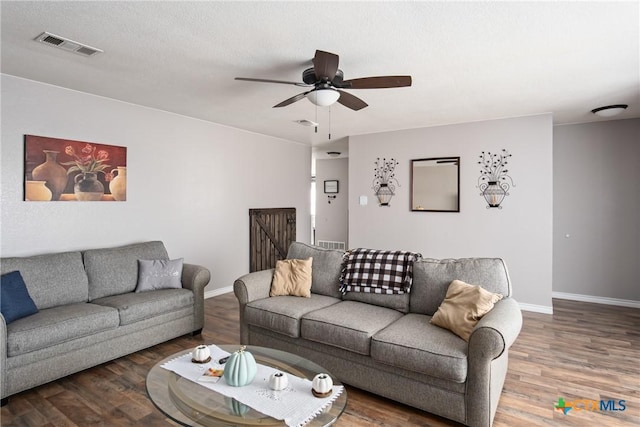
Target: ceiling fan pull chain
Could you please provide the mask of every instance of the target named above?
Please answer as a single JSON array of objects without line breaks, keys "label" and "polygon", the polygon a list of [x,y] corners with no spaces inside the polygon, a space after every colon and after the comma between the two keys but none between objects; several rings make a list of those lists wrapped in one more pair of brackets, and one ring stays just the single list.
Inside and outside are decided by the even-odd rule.
[{"label": "ceiling fan pull chain", "polygon": [[329,128],[328,139],[331,140],[331,107],[329,107]]},{"label": "ceiling fan pull chain", "polygon": [[315,105],[315,124],[316,122],[315,130],[316,135],[318,132],[318,105]]}]

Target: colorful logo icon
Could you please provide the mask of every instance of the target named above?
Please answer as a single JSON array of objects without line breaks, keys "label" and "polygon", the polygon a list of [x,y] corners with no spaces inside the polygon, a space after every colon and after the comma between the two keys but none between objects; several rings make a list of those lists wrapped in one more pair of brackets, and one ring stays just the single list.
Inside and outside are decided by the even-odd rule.
[{"label": "colorful logo icon", "polygon": [[561,411],[566,415],[573,407],[572,403],[566,402],[565,402],[564,398],[560,397],[558,400],[558,402],[554,405],[555,409]]}]

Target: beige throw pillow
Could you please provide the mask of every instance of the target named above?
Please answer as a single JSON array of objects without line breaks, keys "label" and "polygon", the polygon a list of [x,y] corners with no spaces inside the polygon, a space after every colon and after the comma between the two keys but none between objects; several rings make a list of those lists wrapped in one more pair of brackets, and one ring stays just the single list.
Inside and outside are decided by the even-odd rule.
[{"label": "beige throw pillow", "polygon": [[271,285],[270,296],[283,296],[290,295],[310,298],[311,293],[312,269],[312,257],[305,259],[290,259],[277,261],[274,274]]},{"label": "beige throw pillow", "polygon": [[451,331],[465,340],[468,341],[472,331],[479,320],[494,307],[494,304],[502,299],[503,295],[490,292],[477,285],[471,285],[459,280],[453,280],[449,286],[444,300],[432,318],[431,323]]}]

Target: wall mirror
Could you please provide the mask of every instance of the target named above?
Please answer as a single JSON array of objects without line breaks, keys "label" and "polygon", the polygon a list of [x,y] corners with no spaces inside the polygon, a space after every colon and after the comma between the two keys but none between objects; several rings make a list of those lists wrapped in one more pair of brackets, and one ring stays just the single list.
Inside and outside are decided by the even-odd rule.
[{"label": "wall mirror", "polygon": [[415,159],[411,161],[411,211],[440,212],[459,212],[459,171],[460,157],[443,157],[441,158],[435,158]]}]

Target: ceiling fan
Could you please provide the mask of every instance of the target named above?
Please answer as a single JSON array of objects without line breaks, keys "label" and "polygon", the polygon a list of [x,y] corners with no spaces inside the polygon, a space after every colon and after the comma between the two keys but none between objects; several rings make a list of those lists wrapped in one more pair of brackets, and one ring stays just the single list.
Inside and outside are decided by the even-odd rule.
[{"label": "ceiling fan", "polygon": [[271,83],[287,84],[305,87],[312,87],[312,89],[289,98],[274,106],[273,108],[284,107],[307,97],[311,102],[319,106],[329,106],[336,102],[356,111],[360,110],[368,106],[362,99],[340,89],[368,89],[404,87],[411,86],[412,82],[411,76],[389,76],[367,77],[348,80],[343,80],[344,75],[342,70],[338,69],[339,59],[338,55],[320,50],[316,50],[313,60],[313,67],[304,70],[302,74],[303,83],[268,79],[236,77],[236,80]]}]

